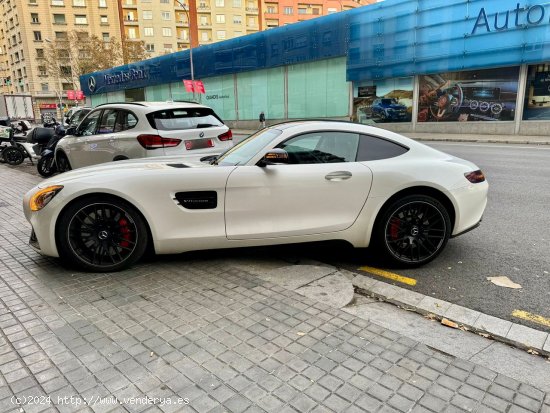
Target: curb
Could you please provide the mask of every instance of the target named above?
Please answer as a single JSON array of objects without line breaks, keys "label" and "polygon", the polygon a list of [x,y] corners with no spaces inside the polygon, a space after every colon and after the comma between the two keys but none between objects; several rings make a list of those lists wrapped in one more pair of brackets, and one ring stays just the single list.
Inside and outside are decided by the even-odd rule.
[{"label": "curb", "polygon": [[360,292],[393,304],[406,310],[415,312],[424,316],[432,317],[440,321],[446,319],[458,324],[459,328],[476,333],[530,352],[545,356],[550,358],[550,334],[473,310],[396,286],[361,275],[355,275],[351,282]]}]

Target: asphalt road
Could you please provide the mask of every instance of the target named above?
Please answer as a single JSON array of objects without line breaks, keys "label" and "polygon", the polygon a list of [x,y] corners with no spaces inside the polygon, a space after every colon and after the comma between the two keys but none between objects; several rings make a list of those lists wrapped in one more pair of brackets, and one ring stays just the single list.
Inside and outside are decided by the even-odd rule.
[{"label": "asphalt road", "polygon": [[[312,257],[368,276],[498,317],[550,332],[550,148],[546,146],[531,146],[465,143],[430,143],[433,147],[474,162],[485,172],[490,184],[489,201],[482,225],[475,230],[449,241],[446,250],[433,262],[420,268],[407,270],[392,268],[384,268],[400,275],[416,279],[418,283],[414,286],[389,281],[358,270],[363,265],[380,267],[375,258],[371,257],[368,250],[354,250],[334,243],[299,246],[219,251],[215,254],[243,257],[253,255],[275,255],[297,263]],[[492,284],[486,277],[507,276],[514,282],[521,285],[522,289],[510,289]],[[542,317],[548,325],[523,320],[512,315],[515,310],[525,311]],[[36,174],[36,170],[27,160],[24,165],[13,168],[30,173]]]},{"label": "asphalt road", "polygon": [[[550,326],[521,319],[511,315],[516,310],[524,311],[543,317],[550,323],[550,148],[531,146],[464,143],[432,143],[433,147],[474,162],[484,171],[490,184],[489,201],[481,226],[473,231],[450,240],[445,251],[433,262],[420,268],[407,270],[388,268],[391,272],[418,280],[415,286],[392,282],[376,276],[371,277],[384,281],[491,315],[545,331],[550,331]],[[312,254],[319,259],[371,276],[356,269],[364,265],[377,266],[376,259],[342,248],[332,251],[328,248],[322,248],[322,252]],[[522,289],[511,289],[494,285],[486,277],[504,276],[521,285]]]}]

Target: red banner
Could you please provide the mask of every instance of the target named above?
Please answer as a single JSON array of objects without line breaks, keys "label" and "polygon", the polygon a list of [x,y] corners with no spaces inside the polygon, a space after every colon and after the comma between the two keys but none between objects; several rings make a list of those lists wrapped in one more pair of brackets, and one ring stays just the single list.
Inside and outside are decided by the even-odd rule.
[{"label": "red banner", "polygon": [[39,105],[39,109],[55,109],[57,108],[57,104],[53,103],[40,103]]},{"label": "red banner", "polygon": [[75,96],[76,100],[83,100],[85,99],[84,92],[82,90],[79,90],[75,91]]},{"label": "red banner", "polygon": [[186,92],[191,93],[195,92],[203,94],[205,94],[205,89],[204,84],[202,81],[198,80],[193,81],[191,80],[183,80],[184,85],[186,90]]},{"label": "red banner", "polygon": [[67,99],[71,100],[75,100],[75,91],[73,90],[68,90],[66,91],[67,95]]}]

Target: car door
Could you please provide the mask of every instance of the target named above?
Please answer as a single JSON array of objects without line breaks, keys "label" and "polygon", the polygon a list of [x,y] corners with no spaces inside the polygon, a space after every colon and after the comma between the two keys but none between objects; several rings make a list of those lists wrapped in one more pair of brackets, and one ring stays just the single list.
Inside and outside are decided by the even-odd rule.
[{"label": "car door", "polygon": [[238,166],[229,177],[226,190],[226,231],[228,239],[245,239],[299,236],[340,231],[350,227],[356,219],[365,203],[372,183],[372,172],[366,165],[356,162],[359,134],[335,131],[323,131],[304,134],[290,138],[278,146],[289,153],[290,164],[259,166]]},{"label": "car door", "polygon": [[87,136],[87,150],[86,165],[92,165],[112,161],[115,155],[116,151],[115,125],[118,114],[118,109],[104,109],[99,119],[98,126],[94,134]]},{"label": "car door", "polygon": [[68,144],[67,153],[72,168],[78,168],[89,165],[91,164],[89,158],[89,148],[88,141],[89,137],[95,135],[102,110],[98,109],[99,110],[92,111],[80,124],[77,128],[75,135],[64,139],[70,140],[70,144]]}]

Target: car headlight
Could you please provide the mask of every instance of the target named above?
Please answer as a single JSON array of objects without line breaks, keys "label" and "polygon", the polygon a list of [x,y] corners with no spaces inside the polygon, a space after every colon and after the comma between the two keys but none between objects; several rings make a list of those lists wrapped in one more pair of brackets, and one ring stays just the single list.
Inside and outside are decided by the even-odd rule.
[{"label": "car headlight", "polygon": [[53,198],[63,187],[62,185],[52,185],[39,190],[34,194],[31,197],[29,201],[29,206],[32,211],[38,211],[45,207]]}]

